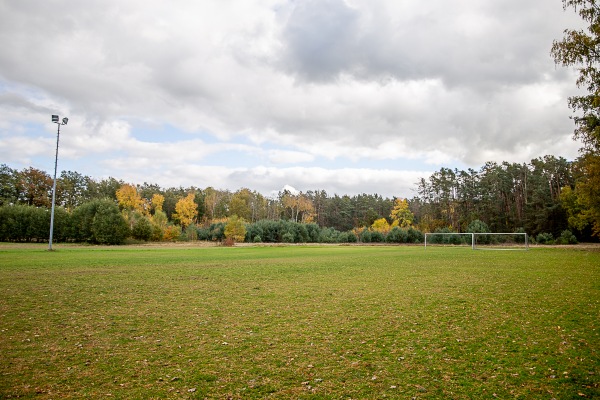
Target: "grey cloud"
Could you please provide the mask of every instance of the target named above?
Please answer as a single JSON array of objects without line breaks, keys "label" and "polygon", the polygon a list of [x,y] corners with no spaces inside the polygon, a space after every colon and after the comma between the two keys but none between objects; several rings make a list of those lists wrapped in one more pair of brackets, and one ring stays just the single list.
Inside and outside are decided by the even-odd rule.
[{"label": "grey cloud", "polygon": [[342,0],[306,0],[296,4],[283,31],[283,39],[287,45],[283,55],[288,58],[291,70],[311,80],[330,80],[355,62],[355,53],[359,44],[357,33],[359,15],[357,11],[351,8]]},{"label": "grey cloud", "polygon": [[57,112],[57,110],[47,106],[34,103],[28,98],[18,93],[12,92],[7,92],[5,93],[0,93],[0,107],[5,109],[12,108],[21,109],[36,113],[52,114]]},{"label": "grey cloud", "polygon": [[[273,160],[292,159],[305,166],[310,160],[356,160],[416,158],[468,163],[473,166],[511,154],[528,157],[555,150],[572,131],[566,99],[574,89],[573,73],[555,67],[548,53],[553,39],[562,37],[562,29],[574,26],[577,16],[546,0],[506,0],[475,2],[436,0],[421,3],[389,0],[254,0],[189,2],[176,8],[170,3],[147,0],[73,2],[24,0],[0,2],[0,84],[4,119],[20,125],[24,113],[46,120],[51,104],[59,104],[77,118],[93,138],[100,126],[106,142],[145,148],[139,121],[167,124],[186,131],[192,138],[212,136],[208,141],[259,143]],[[290,183],[304,190],[312,187],[290,168],[278,175],[274,169],[265,179],[265,188],[270,180],[277,181],[276,189]],[[330,186],[342,192],[346,187],[338,174],[325,174]],[[343,182],[366,190],[376,183],[367,179]],[[243,186],[247,170],[223,179]],[[111,139],[132,131],[140,143]],[[194,160],[201,170],[202,160]],[[317,178],[324,173],[311,171]]]},{"label": "grey cloud", "polygon": [[343,0],[311,1],[298,2],[284,29],[283,39],[285,46],[282,63],[300,78],[312,81],[334,80],[344,73],[352,75],[359,79],[376,80],[394,79],[401,80],[440,79],[449,87],[462,86],[490,88],[527,83],[538,80],[551,63],[548,53],[552,39],[560,36],[562,30],[547,21],[561,17],[562,7],[542,6],[542,0],[523,2],[511,0],[491,3],[483,2],[465,6],[455,1],[435,1],[408,7],[395,7],[384,1],[356,1],[354,9]]}]

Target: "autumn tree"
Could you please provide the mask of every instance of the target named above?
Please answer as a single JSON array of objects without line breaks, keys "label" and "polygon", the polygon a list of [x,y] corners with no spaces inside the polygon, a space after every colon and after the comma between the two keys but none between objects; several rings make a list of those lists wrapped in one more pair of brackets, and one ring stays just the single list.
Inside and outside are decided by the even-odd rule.
[{"label": "autumn tree", "polygon": [[50,207],[51,203],[51,197],[53,182],[52,177],[43,171],[32,167],[23,170],[19,175],[18,190],[20,199],[26,204],[40,207]]},{"label": "autumn tree", "polygon": [[600,237],[600,176],[598,165],[600,165],[600,71],[598,67],[600,60],[600,5],[594,0],[563,0],[563,8],[572,7],[587,25],[587,30],[565,30],[563,39],[559,41],[554,41],[550,52],[556,63],[566,67],[576,67],[579,73],[576,83],[578,87],[585,89],[587,93],[579,96],[570,97],[568,101],[570,107],[574,113],[575,130],[574,137],[582,141],[584,145],[582,150],[583,156],[578,161],[581,169],[585,172],[575,184],[575,194],[578,198],[578,202],[581,206],[582,214],[579,219],[588,220],[593,227],[594,234]]},{"label": "autumn tree", "polygon": [[314,207],[310,198],[302,193],[294,194],[287,190],[285,190],[281,196],[281,202],[286,211],[288,211],[291,218],[294,222],[298,222],[311,223],[314,219]]},{"label": "autumn tree", "polygon": [[205,216],[206,222],[226,217],[227,215],[227,203],[231,194],[228,192],[215,189],[212,187],[207,187],[204,191],[204,202]]},{"label": "autumn tree", "polygon": [[564,188],[561,194],[561,203],[568,215],[569,226],[579,231],[583,231],[588,226],[592,226],[592,231],[595,236],[600,237],[600,157],[588,153],[580,158],[575,164],[578,170],[579,178],[575,184],[575,188],[571,189],[570,187]]},{"label": "autumn tree", "polygon": [[251,220],[252,216],[251,201],[252,203],[252,192],[248,189],[244,188],[239,190],[233,194],[229,203],[229,209],[232,214],[240,217],[246,220]]},{"label": "autumn tree", "polygon": [[193,222],[197,215],[197,206],[194,200],[195,196],[193,192],[191,192],[185,197],[180,199],[176,204],[175,209],[175,214],[172,216],[179,221],[179,222],[183,229]]},{"label": "autumn tree", "polygon": [[405,199],[397,198],[394,203],[394,206],[390,214],[390,218],[394,221],[397,221],[398,225],[402,228],[407,228],[412,226],[414,219],[414,215],[410,210],[408,201]]},{"label": "autumn tree", "polygon": [[236,215],[229,218],[225,226],[224,233],[225,237],[234,241],[232,242],[244,242],[246,234],[246,229],[245,225],[244,220],[240,218]]},{"label": "autumn tree", "polygon": [[143,212],[145,211],[144,204],[143,200],[137,191],[136,187],[130,184],[123,184],[116,192],[116,197],[120,207],[124,210],[127,210]]},{"label": "autumn tree", "polygon": [[587,148],[594,148],[597,152],[600,148],[600,72],[597,68],[600,58],[600,5],[594,0],[563,0],[563,8],[573,7],[588,25],[587,31],[566,29],[564,38],[560,41],[554,41],[550,52],[556,63],[566,67],[577,67],[579,74],[576,83],[578,87],[586,89],[587,94],[569,97],[569,107],[577,114],[574,119],[576,125],[575,138],[581,139]]},{"label": "autumn tree", "polygon": [[371,230],[375,232],[379,232],[385,235],[386,234],[392,229],[392,227],[385,218],[380,218],[376,220],[375,220],[371,226]]},{"label": "autumn tree", "polygon": [[162,211],[163,206],[165,199],[166,198],[162,195],[157,193],[154,193],[151,200],[152,208],[153,208],[155,212],[160,211]]}]

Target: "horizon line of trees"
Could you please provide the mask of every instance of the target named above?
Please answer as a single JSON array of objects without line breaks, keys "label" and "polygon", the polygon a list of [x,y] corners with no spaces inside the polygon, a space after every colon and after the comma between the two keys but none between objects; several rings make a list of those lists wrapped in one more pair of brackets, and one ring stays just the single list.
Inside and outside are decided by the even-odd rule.
[{"label": "horizon line of trees", "polygon": [[[214,234],[220,229],[224,230],[229,220],[236,217],[247,229],[248,235],[237,233],[237,241],[254,241],[257,236],[263,241],[286,241],[290,242],[315,241],[368,241],[366,232],[376,232],[374,241],[385,241],[390,232],[404,237],[410,229],[418,233],[439,231],[466,232],[472,221],[480,221],[492,232],[527,232],[532,238],[544,233],[558,239],[568,229],[580,241],[594,241],[592,224],[577,219],[578,207],[572,196],[580,172],[577,162],[570,162],[561,157],[544,156],[522,164],[488,162],[478,170],[461,171],[443,168],[416,183],[416,194],[412,199],[385,198],[377,194],[345,195],[330,195],[323,190],[294,193],[283,191],[275,198],[269,198],[247,188],[234,191],[192,187],[164,189],[154,184],[131,184],[111,177],[98,181],[77,172],[63,171],[57,179],[55,236],[57,241],[63,240],[99,243],[121,243],[129,237],[139,240],[224,240],[224,235]],[[18,171],[2,163],[0,167],[0,240],[32,241],[46,239],[42,229],[28,228],[38,234],[7,234],[12,228],[21,233],[25,227],[15,228],[15,214],[20,215],[22,225],[41,226],[49,222],[49,213],[26,211],[21,207],[50,211],[53,179],[45,172],[31,167]],[[314,233],[307,235],[294,233],[297,228],[278,228],[283,234],[265,236],[252,233],[255,226],[261,226],[265,221],[294,224]],[[20,206],[18,214],[5,209]],[[94,222],[99,236],[91,233]],[[107,233],[112,225],[114,239]],[[320,235],[329,228],[329,234]]]}]

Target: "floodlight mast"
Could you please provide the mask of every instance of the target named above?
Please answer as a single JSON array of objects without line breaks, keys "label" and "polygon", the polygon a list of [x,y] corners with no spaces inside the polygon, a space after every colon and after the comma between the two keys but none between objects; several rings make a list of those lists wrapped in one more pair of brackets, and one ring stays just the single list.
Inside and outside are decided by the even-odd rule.
[{"label": "floodlight mast", "polygon": [[49,244],[49,251],[52,251],[53,234],[55,205],[56,189],[57,168],[58,152],[59,145],[60,127],[62,125],[67,125],[68,121],[68,118],[63,118],[61,123],[58,115],[52,115],[52,122],[58,124],[57,131],[57,135],[56,150],[55,159],[54,176],[52,194],[51,219],[50,223]]}]

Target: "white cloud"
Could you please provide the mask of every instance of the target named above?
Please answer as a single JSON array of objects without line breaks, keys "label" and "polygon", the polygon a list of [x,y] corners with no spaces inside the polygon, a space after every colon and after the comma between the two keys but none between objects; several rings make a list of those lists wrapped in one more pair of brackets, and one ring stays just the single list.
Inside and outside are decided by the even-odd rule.
[{"label": "white cloud", "polygon": [[[547,154],[575,158],[578,144],[569,140],[573,129],[566,98],[576,92],[574,72],[555,67],[548,53],[553,40],[561,38],[563,29],[580,26],[579,16],[547,0],[478,2],[437,0],[425,3],[384,0],[260,0],[206,1],[175,5],[156,1],[21,1],[0,3],[0,145],[3,162],[23,166],[39,157],[53,158],[54,126],[48,122],[51,113],[71,118],[61,138],[61,156],[94,177],[96,173],[131,180],[153,181],[166,186],[203,185],[235,189],[239,186],[270,192],[288,184],[305,191],[320,186],[332,192],[404,192],[413,186],[416,175],[427,176],[430,167],[461,165],[477,167],[488,161],[526,161]],[[144,125],[169,125],[177,133],[173,138],[144,136]],[[416,166],[413,172],[402,172],[411,161]],[[394,161],[403,166],[393,170]],[[93,157],[95,165],[84,163]]]}]

